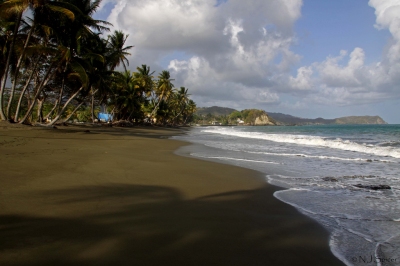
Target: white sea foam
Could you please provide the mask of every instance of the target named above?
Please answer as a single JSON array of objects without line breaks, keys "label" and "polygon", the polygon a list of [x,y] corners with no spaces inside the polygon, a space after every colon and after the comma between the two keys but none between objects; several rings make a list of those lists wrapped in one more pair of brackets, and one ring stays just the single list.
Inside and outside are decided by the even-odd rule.
[{"label": "white sea foam", "polygon": [[203,158],[212,159],[229,160],[241,161],[250,162],[260,163],[271,164],[281,164],[279,163],[267,161],[252,160],[248,159],[234,158],[229,157],[215,156],[205,156],[194,153],[189,154],[192,156]]},{"label": "white sea foam", "polygon": [[[375,131],[373,127],[362,127],[362,129],[368,129],[366,133],[358,128],[324,127],[312,126],[314,127],[278,127],[274,128],[254,127],[222,127],[196,128],[188,139],[193,142],[203,144],[213,149],[204,148],[194,149],[194,156],[218,160],[258,170],[266,173],[266,182],[287,189],[276,192],[274,196],[284,202],[288,203],[325,226],[331,233],[330,245],[334,254],[348,265],[353,265],[353,255],[372,254],[394,258],[400,248],[400,235],[398,237],[400,188],[400,178],[398,174],[400,169],[400,146],[398,141],[400,132],[394,131]],[[353,185],[390,185],[391,189],[385,190],[373,190],[358,188]]]},{"label": "white sea foam", "polygon": [[[244,151],[246,152],[256,154],[262,154],[276,156],[284,156],[299,157],[310,158],[323,159],[332,160],[351,161],[359,161],[364,162],[368,159],[358,158],[346,158],[331,156],[316,155],[298,154],[280,153],[260,152],[256,152]],[[393,161],[387,160],[375,160],[373,161],[380,162],[389,163],[393,163]]]},{"label": "white sea foam", "polygon": [[349,140],[343,140],[339,138],[335,139],[329,139],[318,136],[297,135],[285,134],[272,134],[256,132],[241,132],[234,129],[224,128],[217,128],[213,129],[206,129],[201,131],[203,132],[245,138],[265,140],[282,143],[286,143],[311,146],[324,147],[343,150],[358,152],[380,156],[389,157],[400,158],[400,149],[392,147],[383,147],[356,143]]}]

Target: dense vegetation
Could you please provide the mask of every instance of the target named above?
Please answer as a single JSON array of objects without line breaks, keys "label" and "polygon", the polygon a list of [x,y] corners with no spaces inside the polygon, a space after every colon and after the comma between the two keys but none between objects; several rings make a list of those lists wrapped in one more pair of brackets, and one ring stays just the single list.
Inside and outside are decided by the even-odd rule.
[{"label": "dense vegetation", "polygon": [[[208,124],[212,124],[216,122],[222,125],[234,125],[239,124],[239,121],[245,125],[253,125],[256,119],[261,116],[266,115],[265,111],[256,109],[247,109],[240,111],[228,108],[213,107],[211,108],[200,108],[200,111],[196,112],[194,118],[194,122],[197,124],[207,125]],[[227,110],[231,113],[226,114]]]},{"label": "dense vegetation", "polygon": [[[163,71],[154,78],[149,66],[143,65],[133,72],[126,69],[129,64],[127,57],[132,46],[125,45],[128,36],[119,30],[104,37],[110,25],[107,21],[94,20],[93,16],[102,0],[0,0],[0,119],[13,122],[28,123],[51,121],[49,125],[71,119],[94,122],[101,106],[113,115],[114,120],[128,120],[135,123],[184,124],[189,123],[196,109],[195,103],[189,99],[188,89],[182,87],[175,89],[169,71]],[[119,66],[124,67],[122,73],[114,70]]]},{"label": "dense vegetation", "polygon": [[337,124],[387,124],[380,116],[350,116],[333,119],[315,118],[317,119],[301,118],[281,113],[267,112],[262,110],[252,109],[248,109],[240,111],[231,108],[223,107],[213,106],[211,107],[202,107],[197,109],[194,120],[196,124],[208,125],[213,124],[232,125],[240,124],[237,122],[242,120],[244,125],[254,125],[256,118],[266,115],[268,116],[268,120],[274,124],[279,125],[314,125]]}]

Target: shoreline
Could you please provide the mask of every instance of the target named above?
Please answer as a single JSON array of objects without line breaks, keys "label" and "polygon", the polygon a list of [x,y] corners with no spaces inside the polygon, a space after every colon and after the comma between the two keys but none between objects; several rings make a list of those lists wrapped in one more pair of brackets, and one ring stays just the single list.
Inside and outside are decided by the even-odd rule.
[{"label": "shoreline", "polygon": [[96,265],[100,264],[141,265],[265,265],[269,263],[283,265],[344,265],[330,251],[327,231],[315,221],[274,197],[275,187],[268,184],[259,172],[245,168],[176,155],[174,151],[188,143],[164,138],[179,134],[180,130],[159,128],[91,128],[71,126],[52,129],[14,127],[7,123],[0,123],[0,148],[4,156],[0,161],[1,176],[0,201],[0,265]]}]

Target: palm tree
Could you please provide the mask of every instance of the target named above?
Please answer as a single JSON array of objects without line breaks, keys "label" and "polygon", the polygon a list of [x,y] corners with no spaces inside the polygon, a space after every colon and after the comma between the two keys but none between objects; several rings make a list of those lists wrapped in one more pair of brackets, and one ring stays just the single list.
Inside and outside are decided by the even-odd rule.
[{"label": "palm tree", "polygon": [[197,107],[194,101],[190,99],[189,100],[187,106],[186,104],[185,113],[185,119],[183,124],[187,124],[188,121],[189,123],[195,113],[197,109]]},{"label": "palm tree", "polygon": [[175,123],[178,119],[179,121],[179,116],[182,114],[186,107],[189,99],[188,89],[187,89],[184,87],[180,87],[180,88],[175,94],[175,109],[177,112],[176,116],[173,119],[173,123]]},{"label": "palm tree", "polygon": [[153,89],[154,85],[153,77],[154,71],[150,73],[150,67],[146,65],[142,65],[141,67],[137,67],[137,72],[133,72],[133,78],[136,84],[137,88],[140,91],[147,96],[151,96],[150,95]]},{"label": "palm tree", "polygon": [[108,45],[109,51],[108,58],[108,62],[110,70],[113,70],[122,63],[125,71],[127,71],[127,67],[126,66],[130,64],[126,56],[128,56],[131,54],[127,51],[134,47],[132,46],[124,46],[126,42],[129,35],[125,35],[122,31],[115,31],[113,34],[108,37]]},{"label": "palm tree", "polygon": [[[120,31],[116,31],[111,35],[109,35],[107,41],[105,41],[99,38],[95,39],[95,45],[90,46],[93,47],[98,48],[93,50],[99,55],[103,57],[102,64],[95,67],[95,72],[91,75],[97,78],[93,79],[96,81],[93,85],[100,93],[100,102],[106,99],[107,90],[110,86],[110,82],[113,78],[112,76],[115,68],[122,63],[126,73],[126,64],[130,65],[126,57],[126,56],[130,55],[127,51],[133,47],[131,46],[125,46],[126,41],[129,36]],[[92,93],[91,104],[92,121],[94,122],[94,113],[95,97],[95,93]]]},{"label": "palm tree", "polygon": [[116,79],[114,85],[114,96],[111,103],[114,105],[114,109],[118,120],[130,120],[130,119],[134,113],[139,113],[143,99],[142,95],[137,86],[134,77],[130,71],[125,71],[116,74]]},{"label": "palm tree", "polygon": [[159,75],[156,90],[156,92],[155,92],[158,97],[158,102],[151,114],[149,118],[153,117],[154,114],[159,106],[161,101],[165,101],[170,97],[173,92],[174,84],[173,86],[172,81],[175,79],[171,79],[169,71],[163,70]]},{"label": "palm tree", "polygon": [[[70,80],[70,84],[67,85],[71,90],[69,94],[70,96],[56,116],[51,122],[48,126],[53,126],[61,117],[69,105],[79,94],[83,93],[85,89],[87,90],[90,86],[90,80],[86,70],[91,68],[90,64],[86,61],[82,59],[78,58],[74,58],[74,59],[71,63],[71,67],[72,71],[69,73],[68,77]],[[74,109],[75,113],[80,106]],[[86,91],[85,96],[88,92]]]},{"label": "palm tree", "polygon": [[4,73],[2,76],[0,87],[0,94],[4,94],[5,86],[7,81],[11,58],[15,46],[18,33],[21,24],[23,12],[29,8],[34,12],[34,19],[24,42],[23,48],[18,56],[13,77],[13,82],[9,97],[6,116],[4,116],[2,101],[2,96],[0,96],[0,114],[2,121],[10,117],[10,110],[12,103],[16,86],[18,79],[19,69],[25,54],[25,52],[36,25],[35,20],[38,12],[42,17],[45,13],[52,12],[60,13],[73,20],[75,15],[68,9],[58,6],[56,2],[43,0],[5,0],[0,5],[0,9],[2,13],[12,13],[16,15],[16,20],[14,28],[13,38],[11,41],[7,59],[4,69]]},{"label": "palm tree", "polygon": [[[103,95],[105,85],[104,78],[109,75],[104,67],[107,61],[106,56],[107,51],[106,44],[103,39],[100,38],[99,33],[110,30],[106,26],[111,25],[110,23],[100,20],[96,20],[92,17],[93,15],[99,7],[101,0],[97,0],[93,1],[89,0],[61,0],[66,5],[71,4],[75,7],[73,10],[76,15],[76,19],[70,23],[64,23],[64,25],[60,26],[58,32],[60,32],[59,38],[64,45],[68,47],[73,55],[83,57],[88,60],[90,60],[93,67],[91,73],[88,73],[91,81],[90,90],[92,95],[91,102],[92,121],[94,121],[94,111],[95,95],[98,90]],[[62,94],[62,87],[61,90],[59,103],[61,103]],[[68,65],[63,72],[67,71]]]}]

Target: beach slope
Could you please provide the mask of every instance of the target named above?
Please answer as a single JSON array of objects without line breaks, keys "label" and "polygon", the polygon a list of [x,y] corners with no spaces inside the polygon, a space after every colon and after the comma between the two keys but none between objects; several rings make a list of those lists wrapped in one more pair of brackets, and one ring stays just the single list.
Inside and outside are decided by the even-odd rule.
[{"label": "beach slope", "polygon": [[251,170],[176,155],[172,152],[186,143],[165,139],[170,136],[180,134],[181,130],[152,128],[114,128],[66,126],[53,129],[12,125],[1,122],[0,130],[0,265],[344,265],[331,254],[328,244],[328,233],[319,225],[290,206],[279,201],[272,196],[276,188],[267,184],[261,174]]}]

